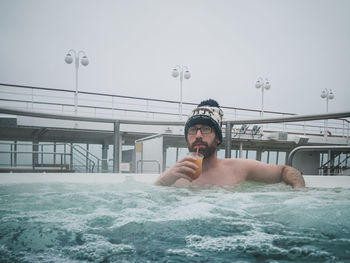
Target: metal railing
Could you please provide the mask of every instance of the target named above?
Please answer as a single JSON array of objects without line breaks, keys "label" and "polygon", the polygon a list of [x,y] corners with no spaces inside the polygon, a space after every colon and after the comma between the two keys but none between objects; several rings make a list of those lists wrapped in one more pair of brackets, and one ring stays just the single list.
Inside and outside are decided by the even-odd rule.
[{"label": "metal railing", "polygon": [[[119,172],[120,149],[121,145],[120,136],[120,123],[129,124],[151,125],[176,126],[183,126],[185,121],[160,121],[138,120],[109,118],[105,117],[78,116],[63,114],[52,114],[44,112],[38,112],[1,107],[0,108],[0,113],[23,116],[27,116],[39,118],[57,119],[94,122],[105,123],[114,123],[113,150],[113,172]],[[336,118],[334,119],[345,118],[350,118],[350,112],[339,112],[337,113],[318,114],[298,116],[291,116],[280,118],[270,118],[242,120],[233,120],[223,121],[226,129],[225,140],[225,154],[226,158],[230,158],[231,153],[232,125],[252,124],[279,123],[298,122],[302,121],[303,122],[315,120],[322,120]]]},{"label": "metal railing", "polygon": [[[174,121],[180,120],[179,115],[180,102],[178,101],[117,95],[103,93],[79,91],[77,109],[78,115],[88,115],[96,117],[103,117],[107,116],[121,120],[126,119],[157,120]],[[0,107],[10,107],[14,109],[35,111],[42,112],[50,112],[53,114],[74,114],[74,90],[56,89],[40,87],[0,83]],[[296,123],[288,122],[270,123],[263,128],[306,134],[310,133],[315,134],[325,134],[325,126],[323,122],[317,121],[306,123]],[[243,108],[221,106],[225,113],[225,120],[254,119],[259,119],[261,111],[259,110]],[[349,122],[346,120],[333,120],[328,123],[327,131],[333,135],[342,136],[344,137],[349,136]],[[271,111],[264,111],[265,117],[288,117],[296,114],[291,113]],[[183,102],[184,112],[189,113],[197,103]]]},{"label": "metal railing", "polygon": [[[114,116],[116,112],[124,112],[126,117],[132,117],[126,114],[131,113],[147,114],[154,120],[156,115],[168,115],[167,118],[176,116],[178,120],[180,102],[178,101],[147,98],[91,92],[78,91],[79,98],[78,103],[78,112],[83,113],[91,113],[99,116],[98,111],[105,116],[107,111],[109,116]],[[42,110],[56,112],[74,113],[74,95],[75,91],[62,89],[55,89],[40,87],[29,86],[0,83],[0,92],[2,95],[0,99],[3,103],[10,102],[12,107],[21,108],[31,110],[41,110],[41,106],[46,106]],[[228,117],[236,119],[241,116],[246,117],[259,116],[260,110],[233,107],[223,107]],[[292,113],[288,113],[269,111],[265,111],[265,114],[283,115],[284,116],[293,115]],[[183,102],[183,106],[191,107],[186,110],[189,111],[198,103]],[[119,114],[119,117],[123,117],[123,114]],[[61,102],[56,102],[58,98]]]},{"label": "metal railing", "polygon": [[[350,168],[348,165],[348,161],[350,157],[350,145],[338,146],[340,145],[333,145],[329,146],[300,146],[293,149],[290,153],[287,160],[287,165],[293,166],[293,161],[297,153],[302,152],[317,152],[321,154],[326,152],[327,158],[324,162],[323,158],[320,158],[320,164],[318,168],[320,175],[333,175],[340,174],[341,172]],[[336,159],[342,154],[346,154],[344,160],[340,160],[336,161]],[[341,164],[346,164],[342,166]]]},{"label": "metal railing", "polygon": [[72,169],[70,165],[64,161],[67,156],[72,159],[72,154],[70,153],[58,153],[38,151],[0,151],[0,155],[3,154],[9,154],[13,155],[14,154],[18,155],[21,154],[27,154],[32,156],[38,154],[52,155],[56,155],[60,156],[60,162],[59,164],[45,163],[37,163],[33,162],[30,164],[22,164],[12,163],[9,165],[4,164],[0,163],[0,169],[11,170],[15,170],[13,171],[24,169],[29,169],[33,171],[39,170],[44,171],[42,170],[55,171],[71,171]]},{"label": "metal railing", "polygon": [[[85,165],[87,172],[95,172],[99,173],[100,172],[106,172],[109,170],[104,170],[102,165],[103,161],[108,161],[107,159],[103,159],[98,157],[90,151],[86,149],[79,145],[73,144],[72,146],[73,150],[74,150],[80,154],[85,160]],[[96,171],[95,170],[96,167]]]},{"label": "metal railing", "polygon": [[[93,173],[94,172],[106,172],[102,166],[103,159],[98,157],[90,151],[79,145],[66,143],[46,143],[34,144],[36,143],[29,144],[19,143],[0,143],[1,148],[10,148],[10,150],[0,150],[0,156],[4,154],[9,157],[9,162],[5,162],[5,158],[0,158],[0,168],[5,169],[22,169],[31,167],[32,170],[38,170],[38,168],[50,170],[57,170],[66,171],[68,170],[73,171]],[[17,157],[22,154],[31,155],[30,162],[25,163],[16,161],[20,158]],[[36,147],[41,150],[16,150],[20,147],[22,148],[29,147],[33,148]],[[62,147],[63,152],[56,151],[56,147]],[[52,148],[52,152],[43,148]],[[48,160],[47,156],[52,156],[51,160]],[[59,162],[57,162],[57,156],[59,156]]]}]

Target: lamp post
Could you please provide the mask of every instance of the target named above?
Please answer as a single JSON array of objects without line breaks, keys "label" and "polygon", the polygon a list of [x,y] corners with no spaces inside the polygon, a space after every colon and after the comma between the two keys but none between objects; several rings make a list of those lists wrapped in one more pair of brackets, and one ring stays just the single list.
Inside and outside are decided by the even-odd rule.
[{"label": "lamp post", "polygon": [[261,117],[263,117],[264,113],[264,91],[265,89],[268,90],[271,88],[271,85],[268,79],[267,78],[263,79],[264,78],[259,77],[256,82],[255,85],[256,88],[259,89],[261,88],[262,95],[261,112]]},{"label": "lamp post", "polygon": [[183,81],[184,77],[185,79],[189,79],[191,76],[190,71],[189,73],[188,67],[184,66],[181,66],[177,65],[173,68],[172,72],[172,76],[175,78],[179,76],[180,76],[180,102],[179,113],[180,121],[182,118],[182,95]]},{"label": "lamp post", "polygon": [[65,62],[70,65],[73,61],[73,59],[75,63],[76,75],[75,87],[74,104],[74,109],[75,115],[77,115],[78,97],[78,77],[79,61],[83,66],[87,66],[89,64],[89,60],[86,55],[84,51],[81,51],[77,52],[73,49],[69,50],[65,58]]},{"label": "lamp post", "polygon": [[331,101],[334,97],[334,94],[330,88],[329,91],[326,87],[322,92],[321,94],[321,98],[326,99],[326,111],[328,114],[328,105],[330,99]]},{"label": "lamp post", "polygon": [[[328,108],[329,100],[330,100],[334,99],[334,94],[330,88],[329,91],[326,87],[321,93],[321,97],[322,99],[326,99],[326,111],[328,114]],[[325,120],[324,125],[324,136],[327,140],[328,120]]]}]

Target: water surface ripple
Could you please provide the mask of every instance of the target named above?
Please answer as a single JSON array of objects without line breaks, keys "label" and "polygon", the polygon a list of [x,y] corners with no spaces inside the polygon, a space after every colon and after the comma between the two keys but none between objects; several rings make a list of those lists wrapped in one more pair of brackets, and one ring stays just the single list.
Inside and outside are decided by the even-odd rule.
[{"label": "water surface ripple", "polygon": [[155,186],[130,179],[125,182],[108,184],[70,183],[33,183],[0,185],[0,262],[205,262],[350,262],[350,189],[311,189],[295,190],[282,184],[270,185],[248,183],[235,187],[194,187],[180,188]]}]

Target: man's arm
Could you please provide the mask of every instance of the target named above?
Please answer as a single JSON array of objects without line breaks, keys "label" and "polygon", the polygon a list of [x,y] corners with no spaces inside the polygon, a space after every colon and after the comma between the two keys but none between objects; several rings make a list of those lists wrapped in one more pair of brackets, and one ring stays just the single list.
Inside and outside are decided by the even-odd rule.
[{"label": "man's arm", "polygon": [[[192,180],[191,176],[194,176],[197,168],[198,168],[196,164],[192,162],[196,159],[195,158],[190,156],[186,156],[181,160],[176,163],[176,164],[165,171],[160,175],[154,183],[156,185],[169,186],[173,185],[178,182],[192,182]],[[182,179],[187,179],[185,180],[180,180]]]},{"label": "man's arm", "polygon": [[300,172],[296,169],[292,167],[283,165],[272,165],[263,163],[258,161],[250,160],[242,160],[246,162],[247,172],[247,180],[252,180],[261,182],[272,183],[284,182],[289,185],[293,187],[304,187],[305,183],[304,179]]},{"label": "man's arm", "polygon": [[281,174],[281,181],[285,182],[285,183],[294,187],[294,188],[305,187],[305,181],[301,173],[296,169],[292,167],[288,166],[284,166],[282,169]]}]

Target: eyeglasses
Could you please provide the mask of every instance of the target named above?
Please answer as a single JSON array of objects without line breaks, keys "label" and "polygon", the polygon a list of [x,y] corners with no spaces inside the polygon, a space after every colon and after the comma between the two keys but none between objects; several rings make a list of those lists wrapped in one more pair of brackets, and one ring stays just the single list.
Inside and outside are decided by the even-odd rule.
[{"label": "eyeglasses", "polygon": [[197,134],[197,131],[200,130],[201,132],[201,134],[210,134],[212,131],[212,127],[208,126],[204,126],[198,127],[193,126],[188,129],[188,133],[189,135],[193,135]]}]

